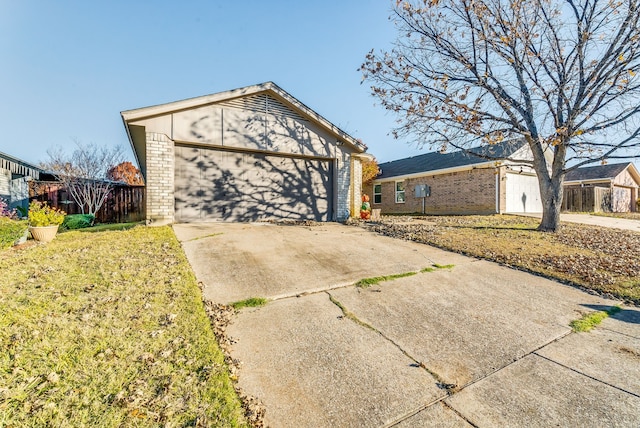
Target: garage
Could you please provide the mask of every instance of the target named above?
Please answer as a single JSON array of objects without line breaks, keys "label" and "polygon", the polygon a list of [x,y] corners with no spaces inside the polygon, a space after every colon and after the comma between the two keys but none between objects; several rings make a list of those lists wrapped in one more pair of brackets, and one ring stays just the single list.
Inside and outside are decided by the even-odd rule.
[{"label": "garage", "polygon": [[146,185],[146,219],[148,224],[164,224],[178,222],[286,220],[341,221],[359,212],[361,192],[361,160],[372,157],[366,153],[366,146],[271,82],[195,98],[121,112],[127,133]]},{"label": "garage", "polygon": [[184,146],[175,146],[175,221],[180,222],[207,221],[248,221],[280,219],[326,221],[331,219],[333,196],[332,160],[270,155],[258,153],[218,150]]},{"label": "garage", "polygon": [[543,211],[537,176],[533,175],[508,173],[506,176],[506,213],[539,213]]}]

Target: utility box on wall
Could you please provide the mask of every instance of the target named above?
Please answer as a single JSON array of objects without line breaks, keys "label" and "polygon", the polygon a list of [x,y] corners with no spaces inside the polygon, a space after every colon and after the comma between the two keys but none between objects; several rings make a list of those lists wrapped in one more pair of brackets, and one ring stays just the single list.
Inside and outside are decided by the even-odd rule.
[{"label": "utility box on wall", "polygon": [[416,185],[415,188],[415,197],[418,198],[424,198],[430,196],[430,186],[426,185]]}]

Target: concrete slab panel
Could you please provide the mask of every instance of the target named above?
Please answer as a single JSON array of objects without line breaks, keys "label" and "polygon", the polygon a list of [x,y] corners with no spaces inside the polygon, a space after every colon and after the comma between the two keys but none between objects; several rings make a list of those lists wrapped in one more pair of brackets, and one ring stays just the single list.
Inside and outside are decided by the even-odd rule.
[{"label": "concrete slab panel", "polygon": [[370,289],[345,288],[331,291],[332,295],[361,320],[371,325],[436,374],[446,383],[461,387],[499,369],[550,342],[570,332],[569,321],[578,318],[583,304],[606,304],[606,300],[541,278],[484,261],[455,265],[451,271],[440,270],[386,282]]},{"label": "concrete slab panel", "polygon": [[228,335],[237,340],[231,354],[242,361],[239,377],[239,385],[243,391],[262,400],[266,406],[266,425],[277,427],[349,427],[382,426],[445,395],[444,391],[437,387],[435,379],[423,369],[418,367],[395,346],[373,331],[343,317],[341,310],[330,301],[326,293],[288,299],[268,303],[265,307],[241,310],[227,330]]},{"label": "concrete slab panel", "polygon": [[496,426],[521,427],[541,426],[584,427],[636,427],[640,425],[640,398],[609,386],[535,355],[531,355],[476,383],[446,399],[446,403],[475,425],[482,427]]},{"label": "concrete slab panel", "polygon": [[418,270],[433,264],[469,263],[472,259],[424,245],[381,236],[359,228],[346,226],[336,223],[328,223],[310,227],[287,226],[264,223],[201,223],[173,225],[174,231],[180,240],[198,279],[204,283],[204,294],[206,298],[219,303],[228,303],[253,297],[277,298],[333,288],[353,283],[362,278]]},{"label": "concrete slab panel", "polygon": [[536,352],[538,354],[596,379],[640,396],[640,339],[599,328],[587,333],[574,333]]},{"label": "concrete slab panel", "polygon": [[603,321],[600,328],[613,331],[633,337],[640,340],[640,309],[629,307],[623,307],[621,311],[612,315]]},{"label": "concrete slab panel", "polygon": [[459,416],[452,410],[441,402],[438,402],[428,407],[424,410],[409,418],[408,418],[397,424],[393,425],[394,428],[412,428],[416,427],[429,428],[470,428],[473,426]]}]

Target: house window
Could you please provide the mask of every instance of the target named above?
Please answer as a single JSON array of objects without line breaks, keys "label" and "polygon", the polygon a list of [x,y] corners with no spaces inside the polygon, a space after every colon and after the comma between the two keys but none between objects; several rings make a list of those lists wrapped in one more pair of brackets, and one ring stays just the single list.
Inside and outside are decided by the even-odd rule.
[{"label": "house window", "polygon": [[395,202],[398,203],[404,203],[405,201],[405,190],[404,183],[403,181],[399,181],[395,183]]},{"label": "house window", "polygon": [[374,184],[373,189],[373,203],[376,204],[380,204],[382,201],[382,185],[380,184]]}]

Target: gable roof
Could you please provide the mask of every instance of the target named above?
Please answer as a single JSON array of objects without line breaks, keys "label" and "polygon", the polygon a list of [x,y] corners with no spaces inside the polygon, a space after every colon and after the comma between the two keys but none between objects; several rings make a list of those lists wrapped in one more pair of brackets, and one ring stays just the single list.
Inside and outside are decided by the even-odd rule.
[{"label": "gable roof", "polygon": [[408,175],[431,172],[447,169],[472,165],[489,163],[498,160],[507,158],[512,156],[527,143],[522,140],[511,140],[491,145],[487,145],[470,149],[469,151],[459,151],[448,153],[433,152],[379,164],[382,173],[375,180]]},{"label": "gable roof", "polygon": [[[635,170],[635,168],[632,163],[620,163],[616,164],[611,164],[591,166],[578,168],[567,173],[565,177],[565,182],[579,181],[608,180],[612,180],[630,166]],[[636,170],[631,173],[635,172],[636,179],[638,178],[638,174]]]},{"label": "gable roof", "polygon": [[129,134],[128,122],[168,114],[241,98],[262,93],[266,93],[274,95],[294,108],[303,116],[311,120],[324,128],[353,147],[357,153],[364,153],[367,146],[336,126],[272,82],[266,82],[260,84],[178,101],[120,112]]}]

